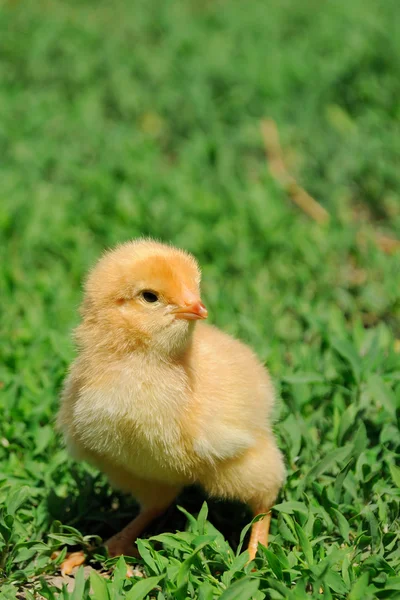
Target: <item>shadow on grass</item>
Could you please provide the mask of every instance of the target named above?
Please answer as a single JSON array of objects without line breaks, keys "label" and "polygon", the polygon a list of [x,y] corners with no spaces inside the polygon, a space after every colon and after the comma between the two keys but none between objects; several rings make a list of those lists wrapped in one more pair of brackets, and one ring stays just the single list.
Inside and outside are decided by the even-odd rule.
[{"label": "shadow on grass", "polygon": [[[98,535],[104,541],[120,530],[138,514],[139,507],[132,497],[112,489],[102,474],[93,476],[81,466],[75,466],[72,471],[72,476],[76,484],[69,495],[58,495],[55,490],[51,490],[47,497],[47,506],[50,523],[56,519],[64,525],[72,526],[84,535]],[[143,537],[149,537],[160,533],[186,530],[187,520],[185,516],[176,506],[180,505],[196,517],[204,501],[207,501],[209,510],[208,519],[224,536],[235,551],[238,544],[241,530],[251,519],[250,512],[246,506],[238,502],[224,501],[208,498],[198,486],[192,486],[185,489],[162,517],[154,521],[143,533]]]}]

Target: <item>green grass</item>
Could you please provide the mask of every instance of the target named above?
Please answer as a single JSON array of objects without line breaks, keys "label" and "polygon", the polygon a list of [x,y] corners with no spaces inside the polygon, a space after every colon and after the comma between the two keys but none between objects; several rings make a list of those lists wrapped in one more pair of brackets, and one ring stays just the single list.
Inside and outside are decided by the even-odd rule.
[{"label": "green grass", "polygon": [[[373,243],[376,230],[400,238],[400,43],[397,1],[232,0],[69,2],[2,2],[0,14],[0,275],[1,289],[0,460],[0,598],[33,597],[106,600],[152,598],[167,600],[347,598],[351,600],[400,597],[399,508],[400,497],[399,434],[400,383],[399,254],[386,255]],[[152,235],[192,251],[203,266],[204,298],[214,323],[252,345],[271,370],[280,396],[275,428],[288,465],[288,478],[274,513],[270,545],[248,568],[238,540],[250,517],[243,507],[210,501],[208,519],[201,492],[189,489],[179,500],[187,515],[174,508],[139,545],[147,580],[125,580],[122,559],[110,580],[91,574],[92,591],[79,572],[74,593],[56,591],[52,551],[66,546],[87,547],[93,535],[107,537],[136,514],[133,502],[112,491],[95,469],[71,462],[53,428],[60,385],[74,352],[70,332],[76,322],[83,275],[105,247],[140,235]],[[299,182],[331,212],[330,225],[318,226],[297,210],[268,173],[260,132],[260,119],[271,116],[279,126],[288,166]],[[105,555],[94,555],[92,565],[99,569]]]}]

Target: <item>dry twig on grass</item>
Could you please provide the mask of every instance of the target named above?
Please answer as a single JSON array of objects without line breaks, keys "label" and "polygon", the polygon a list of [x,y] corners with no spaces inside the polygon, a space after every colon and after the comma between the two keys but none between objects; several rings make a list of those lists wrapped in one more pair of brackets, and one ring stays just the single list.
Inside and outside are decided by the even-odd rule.
[{"label": "dry twig on grass", "polygon": [[375,237],[376,243],[381,250],[387,254],[392,254],[397,251],[400,251],[400,240],[378,233]]},{"label": "dry twig on grass", "polygon": [[[261,121],[261,130],[267,159],[270,172],[272,176],[283,188],[297,206],[318,223],[325,223],[329,221],[330,217],[328,211],[324,208],[306,191],[301,187],[287,169],[284,159],[282,148],[280,142],[278,130],[276,123],[271,119],[265,119]],[[400,240],[387,236],[383,234],[374,232],[374,240],[376,244],[381,250],[387,254],[392,254],[397,251],[400,251]]]},{"label": "dry twig on grass", "polygon": [[274,179],[278,181],[283,187],[294,203],[313,219],[320,224],[329,221],[330,215],[313,197],[300,186],[292,175],[287,170],[284,160],[277,127],[275,123],[272,119],[264,119],[261,123],[261,130],[270,172]]}]

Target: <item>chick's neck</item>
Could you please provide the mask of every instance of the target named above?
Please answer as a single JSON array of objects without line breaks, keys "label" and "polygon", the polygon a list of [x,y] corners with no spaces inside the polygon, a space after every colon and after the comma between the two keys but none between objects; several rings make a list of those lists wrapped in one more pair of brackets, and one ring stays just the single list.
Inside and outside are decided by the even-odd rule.
[{"label": "chick's neck", "polygon": [[75,331],[75,339],[80,352],[87,357],[107,357],[107,361],[111,362],[132,356],[139,356],[150,361],[176,364],[180,362],[187,364],[190,356],[193,341],[194,323],[190,323],[186,330],[178,335],[154,337],[147,336],[141,331],[128,331],[124,328],[108,328],[106,324],[100,325],[97,321],[95,322],[85,319]]}]

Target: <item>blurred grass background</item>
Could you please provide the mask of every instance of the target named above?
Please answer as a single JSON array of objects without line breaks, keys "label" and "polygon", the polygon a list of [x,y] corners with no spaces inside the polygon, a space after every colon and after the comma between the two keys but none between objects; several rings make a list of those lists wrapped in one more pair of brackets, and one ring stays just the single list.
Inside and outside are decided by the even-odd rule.
[{"label": "blurred grass background", "polygon": [[[106,246],[147,234],[186,248],[196,255],[203,267],[204,297],[213,322],[252,345],[269,366],[283,398],[277,428],[286,457],[294,470],[285,495],[295,498],[300,469],[305,474],[316,459],[345,439],[331,428],[343,418],[366,418],[365,446],[377,449],[372,461],[383,460],[377,482],[387,481],[389,470],[380,448],[388,444],[392,453],[400,446],[393,420],[398,406],[400,361],[394,349],[399,348],[399,254],[387,255],[375,243],[377,231],[400,240],[400,42],[397,0],[366,3],[361,0],[203,1],[119,0],[113,1],[0,2],[0,279],[2,304],[1,335],[1,441],[3,495],[17,484],[28,483],[35,499],[23,518],[30,539],[41,539],[53,518],[79,525],[86,534],[94,524],[91,492],[81,501],[53,425],[60,383],[74,352],[69,332],[76,323],[83,276]],[[332,215],[325,227],[310,221],[291,201],[269,173],[260,128],[261,119],[272,118],[278,126],[288,170]],[[78,519],[63,512],[68,498],[78,512]]]}]

